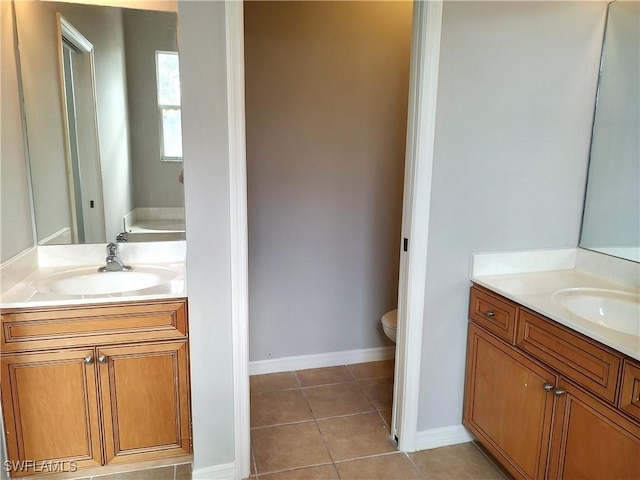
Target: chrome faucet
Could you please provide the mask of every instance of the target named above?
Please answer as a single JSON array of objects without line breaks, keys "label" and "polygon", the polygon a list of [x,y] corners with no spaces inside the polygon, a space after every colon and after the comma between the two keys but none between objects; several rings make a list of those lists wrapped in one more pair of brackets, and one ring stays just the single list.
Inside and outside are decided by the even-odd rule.
[{"label": "chrome faucet", "polygon": [[132,266],[125,265],[119,256],[119,248],[118,244],[112,242],[107,245],[107,249],[106,266],[101,267],[97,270],[100,272],[115,271],[127,271],[132,270]]}]

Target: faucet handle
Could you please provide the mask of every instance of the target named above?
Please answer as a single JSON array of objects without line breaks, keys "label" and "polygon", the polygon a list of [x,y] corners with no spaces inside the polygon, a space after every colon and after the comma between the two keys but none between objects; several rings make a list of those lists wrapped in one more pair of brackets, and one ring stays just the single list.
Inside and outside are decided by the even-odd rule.
[{"label": "faucet handle", "polygon": [[123,242],[127,242],[128,240],[128,233],[125,231],[123,231],[116,236],[116,242],[118,243]]},{"label": "faucet handle", "polygon": [[117,243],[112,242],[107,245],[107,252],[108,256],[117,256],[118,254],[118,248],[119,248]]}]

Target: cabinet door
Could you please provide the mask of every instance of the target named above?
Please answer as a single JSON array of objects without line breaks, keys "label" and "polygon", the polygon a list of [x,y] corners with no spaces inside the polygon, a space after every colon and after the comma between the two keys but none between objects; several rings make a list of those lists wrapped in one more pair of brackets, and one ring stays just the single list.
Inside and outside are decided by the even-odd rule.
[{"label": "cabinet door", "polygon": [[558,396],[557,410],[552,441],[551,465],[549,478],[616,480],[630,479],[637,480],[640,476],[640,427],[619,413],[573,385],[563,380],[559,387],[567,393]]},{"label": "cabinet door", "polygon": [[[71,349],[58,352],[15,355],[6,355],[1,358],[2,402],[5,423],[8,457],[15,475],[54,471],[75,471],[75,467],[99,466],[101,462],[100,438],[94,349]],[[23,469],[26,465],[32,466],[28,472]]]},{"label": "cabinet door", "polygon": [[98,348],[98,364],[103,411],[106,464],[112,464],[148,460],[190,453],[190,431],[188,361],[186,340],[181,342],[143,344],[134,346],[108,347]]},{"label": "cabinet door", "polygon": [[554,396],[550,389],[557,379],[554,373],[523,355],[507,344],[470,323],[469,330],[465,399],[463,424],[473,432],[480,442],[491,454],[500,459],[505,468],[516,478],[531,479],[544,478],[545,474],[553,410]]}]

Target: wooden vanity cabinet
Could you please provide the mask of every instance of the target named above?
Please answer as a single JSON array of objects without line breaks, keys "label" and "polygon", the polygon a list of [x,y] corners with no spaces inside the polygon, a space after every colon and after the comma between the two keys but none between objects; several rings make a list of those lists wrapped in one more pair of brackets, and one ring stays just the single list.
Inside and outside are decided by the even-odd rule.
[{"label": "wooden vanity cabinet", "polygon": [[[471,296],[463,423],[486,449],[517,479],[640,479],[640,423],[633,400],[640,390],[638,383],[638,362],[522,307],[481,287],[473,286]],[[499,312],[505,313],[486,316],[486,312]],[[514,309],[505,309],[505,302]],[[497,316],[499,328],[494,327]]]},{"label": "wooden vanity cabinet", "polygon": [[9,462],[38,462],[28,470],[13,472],[18,476],[46,471],[48,461],[62,469],[104,466],[188,455],[191,451],[191,436],[186,300],[69,308],[6,311],[2,313],[2,344],[11,344],[9,353],[0,353],[2,401]]},{"label": "wooden vanity cabinet", "polygon": [[548,478],[559,479],[588,479],[637,480],[640,476],[640,426],[573,384],[563,379],[557,386],[567,393],[557,397],[557,401]]},{"label": "wooden vanity cabinet", "polygon": [[556,385],[557,377],[553,372],[495,338],[472,323],[469,329],[464,424],[470,429],[493,456],[505,461],[504,467],[518,478],[537,479],[544,478],[550,437],[553,409],[553,397],[544,385]]},{"label": "wooden vanity cabinet", "polygon": [[[52,460],[64,462],[60,468],[72,468],[71,462],[76,462],[78,468],[102,465],[99,419],[98,388],[95,381],[96,373],[96,363],[87,364],[84,359],[93,357],[93,349],[84,348],[49,352],[5,355],[1,356],[2,401],[8,458],[9,462],[46,461]],[[40,464],[35,468],[41,471],[44,467]],[[15,472],[19,476],[27,472]]]}]

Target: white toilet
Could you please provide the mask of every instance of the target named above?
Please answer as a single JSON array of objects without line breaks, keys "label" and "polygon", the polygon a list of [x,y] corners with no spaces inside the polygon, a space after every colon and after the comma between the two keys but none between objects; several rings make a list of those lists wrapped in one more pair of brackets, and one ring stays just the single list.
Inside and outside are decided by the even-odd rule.
[{"label": "white toilet", "polygon": [[381,321],[385,335],[391,340],[395,343],[396,342],[397,320],[397,309],[388,312],[383,315]]}]

